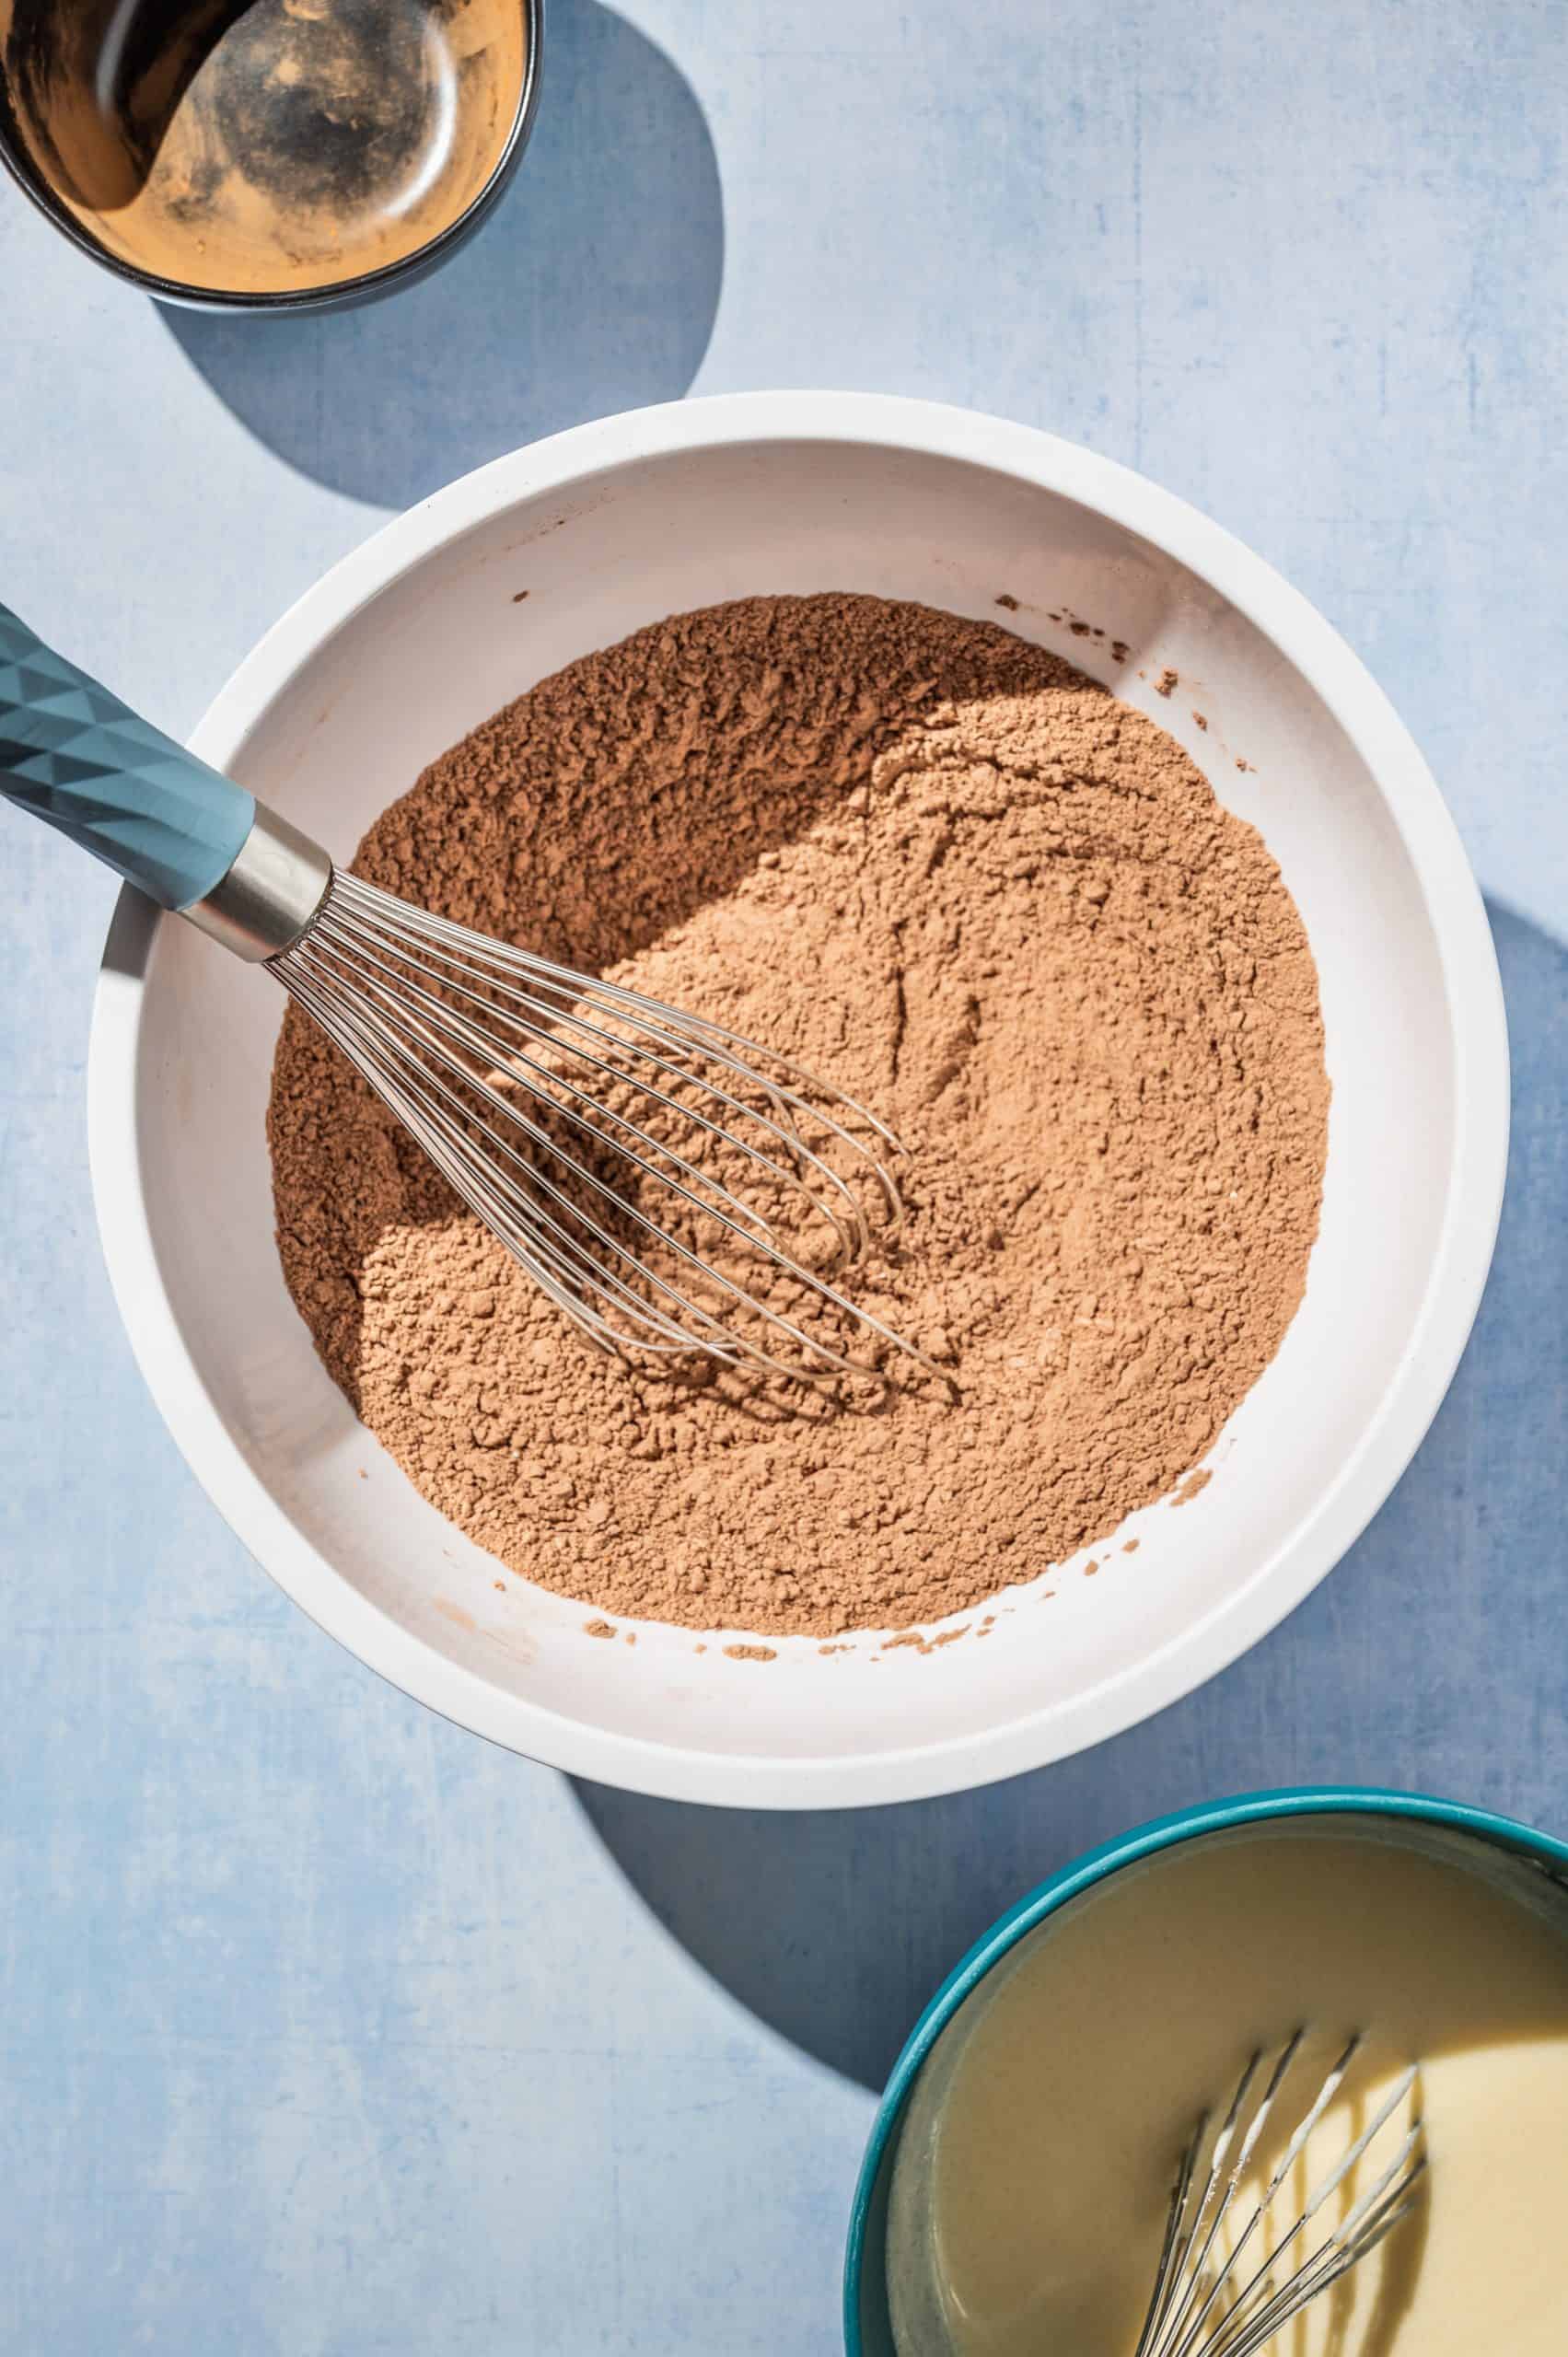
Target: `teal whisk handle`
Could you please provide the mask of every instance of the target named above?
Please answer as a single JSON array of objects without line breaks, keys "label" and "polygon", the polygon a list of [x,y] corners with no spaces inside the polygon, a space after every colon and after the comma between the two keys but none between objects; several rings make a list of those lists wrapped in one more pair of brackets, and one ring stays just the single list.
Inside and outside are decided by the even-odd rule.
[{"label": "teal whisk handle", "polygon": [[0,605],[0,793],[60,830],[168,910],[180,911],[209,895],[229,870],[251,832],[257,811],[253,796],[198,760],[42,642],[8,610]]},{"label": "teal whisk handle", "polygon": [[315,918],[332,880],[331,861],[312,840],[126,707],[119,699],[46,645],[8,610],[0,605],[0,795],[41,819],[99,859],[166,910],[180,912],[247,961],[267,960],[288,947]]}]

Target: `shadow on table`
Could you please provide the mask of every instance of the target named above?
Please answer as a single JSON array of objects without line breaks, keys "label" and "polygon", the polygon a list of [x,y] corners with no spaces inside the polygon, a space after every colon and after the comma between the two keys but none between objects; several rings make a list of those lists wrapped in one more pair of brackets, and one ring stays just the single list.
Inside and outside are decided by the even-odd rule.
[{"label": "shadow on table", "polygon": [[1568,1490],[1563,1451],[1563,1341],[1568,1327],[1568,951],[1518,916],[1493,908],[1513,1039],[1515,1113],[1507,1202],[1490,1289],[1455,1385],[1415,1462],[1342,1570],[1263,1644],[1191,1698],[1086,1755],[992,1788],[884,1810],[789,1814],[701,1809],[579,1782],[577,1798],[599,1837],[656,1917],[707,1970],[771,2027],[848,2077],[879,2089],[910,2026],[951,1964],[1005,1907],[1081,1850],[1144,1818],[1219,1794],[1298,1782],[1362,1782],[1436,1790],[1560,1826],[1568,1810],[1568,1732],[1560,1701],[1568,1602],[1562,1573]]},{"label": "shadow on table", "polygon": [[401,508],[496,455],[586,419],[684,395],[702,363],[716,313],[725,252],[722,196],[714,146],[698,99],[670,60],[620,16],[593,0],[551,0],[537,129],[512,184],[483,229],[428,281],[350,312],[298,318],[238,317],[164,309],[168,329],[226,404],[259,439],[306,474],[366,501]]}]

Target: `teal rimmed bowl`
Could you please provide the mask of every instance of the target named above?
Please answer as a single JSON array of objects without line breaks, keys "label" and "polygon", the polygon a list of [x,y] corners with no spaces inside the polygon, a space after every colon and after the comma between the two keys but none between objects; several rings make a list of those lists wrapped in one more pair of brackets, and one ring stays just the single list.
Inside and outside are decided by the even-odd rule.
[{"label": "teal rimmed bowl", "polygon": [[1469,1833],[1568,1877],[1568,1843],[1492,1812],[1429,1796],[1371,1788],[1330,1786],[1264,1792],[1206,1804],[1152,1821],[1086,1852],[1018,1901],[964,1956],[927,2005],[894,2066],[873,2127],[854,2198],[846,2254],[843,2299],[844,2340],[848,2357],[896,2357],[886,2293],[884,2243],[889,2187],[900,2124],[920,2068],[944,2029],[994,1967],[1025,1935],[1072,1899],[1127,1865],[1189,1840],[1250,1824],[1306,1815],[1368,1816],[1409,1820]]}]

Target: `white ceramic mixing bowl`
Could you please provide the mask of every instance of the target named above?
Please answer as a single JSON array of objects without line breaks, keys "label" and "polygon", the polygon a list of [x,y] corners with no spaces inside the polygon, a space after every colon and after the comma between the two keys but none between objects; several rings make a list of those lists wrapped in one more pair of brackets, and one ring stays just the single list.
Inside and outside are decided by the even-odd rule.
[{"label": "white ceramic mixing bowl", "polygon": [[1118,1731],[1196,1686],[1267,1631],[1329,1571],[1395,1483],[1440,1401],[1472,1320],[1493,1247],[1506,1153],[1506,1047],[1499,980],[1482,907],[1453,826],[1412,741],[1354,656],[1301,598],[1219,528],[1121,467],[1034,431],[934,405],[858,395],[736,396],[629,414],[572,431],[471,474],[391,525],[328,575],[268,635],[215,701],[193,746],[346,858],[373,818],[433,756],[547,672],[668,613],[750,593],[856,589],[993,620],[1069,656],[1179,737],[1228,807],[1260,828],[1300,909],[1318,963],[1333,1097],[1323,1221],[1305,1301],[1278,1357],[1228,1425],[1202,1495],[1134,1516],[1089,1580],[1076,1562],[1005,1596],[989,1642],[968,1639],[932,1655],[774,1639],[774,1661],[738,1660],[686,1631],[643,1625],[635,1648],[587,1636],[585,1608],[509,1580],[418,1494],[331,1385],[285,1290],[273,1242],[263,1111],[283,993],[129,892],[115,915],[94,1018],[89,1093],[94,1189],[111,1278],[146,1379],[192,1466],[240,1538],[297,1603],[366,1662],[452,1719],[554,1766],[651,1793],[706,1802],[805,1807],[898,1800],[978,1783],[1055,1759]]}]

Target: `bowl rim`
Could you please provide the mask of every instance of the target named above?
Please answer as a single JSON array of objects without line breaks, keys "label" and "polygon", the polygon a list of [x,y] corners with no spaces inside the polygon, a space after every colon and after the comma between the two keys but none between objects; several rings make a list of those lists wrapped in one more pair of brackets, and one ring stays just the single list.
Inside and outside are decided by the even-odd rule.
[{"label": "bowl rim", "polygon": [[1491,1810],[1439,1797],[1379,1787],[1327,1785],[1270,1789],[1201,1804],[1149,1820],[1080,1854],[1023,1897],[993,1922],[951,1970],[924,2008],[894,2063],[871,2129],[852,2202],[842,2289],[845,2357],[865,2357],[860,2325],[861,2290],[870,2242],[871,2212],[877,2180],[919,2070],[940,2035],[984,1979],[1024,1936],[1070,1901],[1132,1864],[1194,1839],[1238,1827],[1312,1815],[1387,1817],[1464,1831],[1568,1872],[1568,1841]]},{"label": "bowl rim", "polygon": [[1154,1653],[1064,1701],[974,1734],[853,1757],[715,1754],[597,1729],[497,1689],[427,1646],[341,1577],[281,1509],[221,1422],[180,1336],[155,1257],[138,1158],[136,1077],[140,1012],[159,915],[127,887],[111,921],[93,1009],[87,1063],[88,1144],[96,1212],[112,1287],[144,1378],[199,1481],[259,1562],[319,1624],[393,1684],[463,1726],[561,1770],[660,1797],[729,1805],[802,1808],[888,1804],[979,1786],[1062,1759],[1117,1734],[1191,1691],[1277,1626],[1337,1563],[1402,1475],[1446,1392],[1476,1314],[1495,1240],[1508,1147],[1508,1055],[1501,982],[1484,907],[1453,820],[1414,742],[1358,657],[1303,596],[1222,527],[1121,465],[1041,431],[947,405],[881,394],[784,391],[723,395],[636,411],[571,429],[491,462],[397,517],[338,563],[270,629],[216,696],[190,741],[199,756],[221,770],[298,668],[382,590],[502,509],[647,459],[746,444],[826,442],[955,459],[1011,475],[1090,509],[1167,552],[1254,622],[1321,697],[1373,772],[1416,876],[1439,957],[1454,1046],[1455,1138],[1445,1215],[1420,1309],[1379,1409],[1311,1514],[1239,1588]]},{"label": "bowl rim", "polygon": [[241,290],[201,286],[142,267],[102,243],[64,201],[31,155],[5,74],[0,70],[0,165],[41,216],[81,254],[124,283],[159,302],[183,308],[217,313],[299,313],[347,308],[424,277],[478,228],[506,188],[531,137],[538,110],[542,70],[547,0],[517,0],[525,23],[525,57],[516,108],[502,150],[485,180],[459,215],[413,250],[377,268],[302,289]]}]

